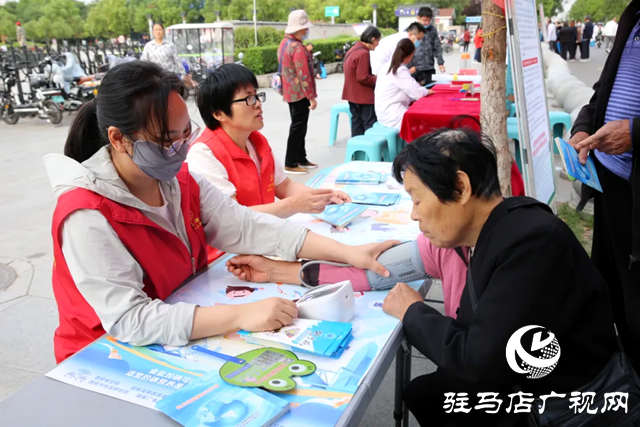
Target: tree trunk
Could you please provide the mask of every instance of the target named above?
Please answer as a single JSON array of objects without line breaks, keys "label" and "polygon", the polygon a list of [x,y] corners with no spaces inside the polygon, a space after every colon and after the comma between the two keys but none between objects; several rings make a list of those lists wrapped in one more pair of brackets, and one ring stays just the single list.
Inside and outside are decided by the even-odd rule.
[{"label": "tree trunk", "polygon": [[506,55],[507,51],[506,28],[506,22],[504,18],[500,18],[505,12],[491,0],[484,0],[482,8],[483,14],[482,19],[483,35],[487,35],[483,40],[482,54],[481,115],[481,121],[482,131],[492,139],[496,149],[499,181],[503,196],[507,197],[511,195],[511,173],[512,157],[508,144],[506,120],[507,116],[506,105]]}]

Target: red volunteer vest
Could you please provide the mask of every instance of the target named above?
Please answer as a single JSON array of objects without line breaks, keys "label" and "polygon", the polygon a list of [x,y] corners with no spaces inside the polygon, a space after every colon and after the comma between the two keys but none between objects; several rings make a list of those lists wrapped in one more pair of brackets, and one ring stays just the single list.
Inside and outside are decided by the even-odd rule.
[{"label": "red volunteer vest", "polygon": [[224,166],[228,174],[229,180],[236,188],[236,200],[243,206],[253,206],[275,202],[274,162],[272,151],[265,137],[260,133],[256,131],[251,134],[249,138],[261,161],[261,170],[259,175],[254,162],[247,153],[238,147],[221,127],[213,131],[207,128],[196,142],[204,143]]},{"label": "red volunteer vest", "polygon": [[164,300],[187,279],[207,265],[206,241],[203,226],[200,219],[200,188],[189,173],[186,163],[177,176],[181,192],[181,208],[184,218],[187,235],[192,251],[192,255],[179,238],[151,221],[137,209],[117,203],[107,198],[85,189],[75,189],[64,194],[59,198],[53,215],[52,234],[54,246],[53,289],[58,307],[60,324],[55,333],[54,340],[55,357],[58,363],[72,355],[101,336],[105,333],[100,321],[94,310],[79,292],[69,271],[62,252],[62,225],[70,214],[81,209],[98,209],[108,221],[124,245],[140,265],[144,273],[144,291],[150,298]]}]

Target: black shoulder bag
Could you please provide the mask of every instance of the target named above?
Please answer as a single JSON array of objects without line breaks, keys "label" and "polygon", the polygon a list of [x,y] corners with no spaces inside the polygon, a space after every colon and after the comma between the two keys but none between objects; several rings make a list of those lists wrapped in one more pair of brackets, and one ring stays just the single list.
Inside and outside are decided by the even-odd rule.
[{"label": "black shoulder bag", "polygon": [[[619,348],[597,376],[579,389],[571,391],[588,392],[595,392],[595,398],[589,407],[598,410],[595,414],[589,413],[585,410],[581,413],[576,413],[570,407],[569,399],[571,392],[566,393],[565,399],[552,398],[546,400],[543,414],[539,412],[542,405],[542,400],[536,397],[531,411],[527,415],[527,420],[530,427],[587,427],[640,426],[640,379],[629,362],[625,354],[616,331],[616,337]],[[604,401],[604,394],[614,392],[628,393],[628,409],[626,413],[622,410],[602,412],[603,405],[610,405]],[[461,248],[455,248],[457,254],[461,257],[467,268],[467,280],[466,285],[470,297],[472,312],[475,313],[478,303],[478,299],[474,285],[471,270],[471,260],[467,261],[464,256]],[[546,205],[532,199],[519,197],[520,201],[507,209],[503,216],[523,207],[541,207],[548,209]],[[520,385],[516,385],[512,388],[517,392],[523,391]],[[538,411],[534,409],[537,405]]]}]

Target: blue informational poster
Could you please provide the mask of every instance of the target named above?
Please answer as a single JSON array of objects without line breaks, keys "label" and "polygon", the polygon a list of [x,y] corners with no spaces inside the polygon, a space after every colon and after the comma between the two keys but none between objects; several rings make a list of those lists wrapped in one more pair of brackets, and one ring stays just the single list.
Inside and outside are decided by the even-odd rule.
[{"label": "blue informational poster", "polygon": [[155,408],[155,404],[163,398],[186,387],[206,374],[211,368],[186,360],[182,360],[141,347],[137,347],[122,343],[106,335],[90,345],[49,372],[46,376],[75,386],[150,408]]},{"label": "blue informational poster", "polygon": [[217,372],[213,371],[196,381],[166,397],[156,404],[156,408],[186,427],[195,427],[208,426],[212,427],[223,426],[260,427],[270,425],[289,411],[290,406],[289,402],[259,388],[245,388],[227,384],[222,380]]}]

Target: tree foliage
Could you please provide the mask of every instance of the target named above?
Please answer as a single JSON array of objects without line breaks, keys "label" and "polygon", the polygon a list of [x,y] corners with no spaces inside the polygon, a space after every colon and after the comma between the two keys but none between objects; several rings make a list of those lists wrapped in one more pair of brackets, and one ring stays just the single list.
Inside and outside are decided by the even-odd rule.
[{"label": "tree foliage", "polygon": [[603,21],[607,21],[614,17],[619,17],[630,2],[629,0],[577,0],[573,5],[569,13],[570,18],[583,20],[586,15],[590,15],[593,22]]},{"label": "tree foliage", "polygon": [[[253,0],[95,0],[87,5],[84,0],[22,0],[8,2],[0,8],[0,33],[15,37],[15,20],[21,21],[25,28],[28,38],[40,40],[51,38],[78,38],[86,36],[107,38],[122,35],[129,35],[133,32],[148,33],[148,15],[155,22],[161,22],[166,26],[182,22],[183,17],[188,22],[215,22],[217,17],[214,11],[220,11],[221,20],[253,20]],[[257,0],[257,19],[261,21],[275,21],[286,22],[290,9],[305,9],[314,22],[329,22],[330,18],[325,17],[325,6],[340,6],[340,17],[336,18],[336,23],[354,23],[373,20],[373,3],[377,4],[377,23],[380,28],[397,27],[395,12],[398,0]],[[458,16],[457,23],[463,22],[465,15],[479,14],[480,5],[474,0],[432,0],[433,4],[440,8],[455,8]],[[561,0],[541,0],[547,5],[559,6]],[[578,0],[578,2],[595,2],[604,0]]]}]

